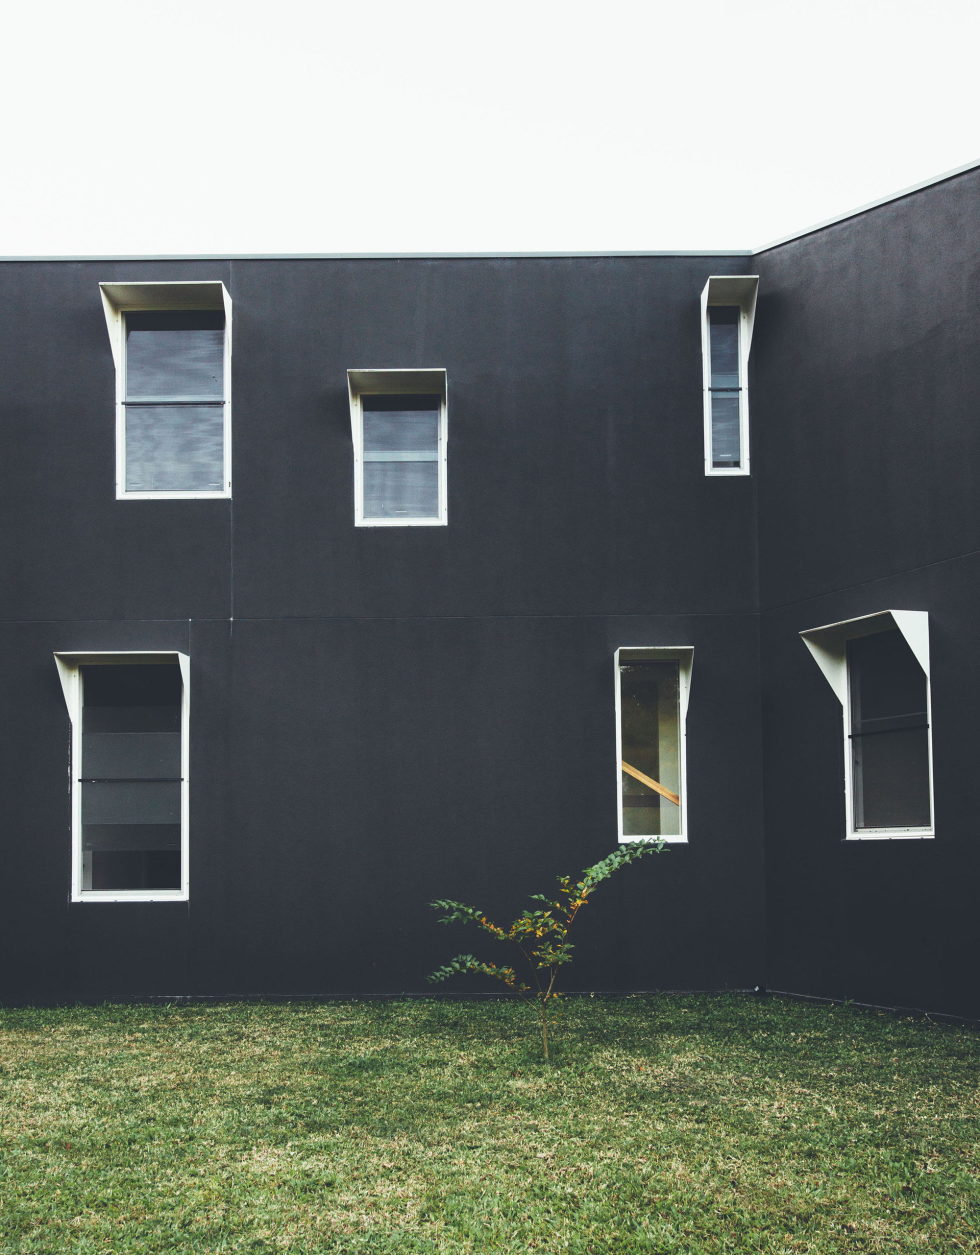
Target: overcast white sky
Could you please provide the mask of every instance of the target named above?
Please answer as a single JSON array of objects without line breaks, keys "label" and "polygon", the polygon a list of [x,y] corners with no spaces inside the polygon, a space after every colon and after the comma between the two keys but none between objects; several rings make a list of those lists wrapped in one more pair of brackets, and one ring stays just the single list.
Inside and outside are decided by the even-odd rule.
[{"label": "overcast white sky", "polygon": [[3,196],[0,202],[0,255],[55,254],[635,250],[752,248],[980,157],[980,4],[975,0],[645,0],[491,0],[351,0],[347,2],[184,0],[39,0],[5,11],[0,92]]}]

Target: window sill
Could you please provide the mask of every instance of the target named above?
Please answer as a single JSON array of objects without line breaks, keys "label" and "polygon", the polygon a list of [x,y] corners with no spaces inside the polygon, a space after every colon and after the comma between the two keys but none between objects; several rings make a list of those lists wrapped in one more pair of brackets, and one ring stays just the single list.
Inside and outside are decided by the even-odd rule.
[{"label": "window sill", "polygon": [[936,838],[934,828],[904,828],[873,830],[872,829],[846,833],[844,843],[870,841],[919,840]]},{"label": "window sill", "polygon": [[200,499],[230,499],[232,495],[230,488],[222,490],[196,491],[133,491],[121,492],[117,490],[116,497],[117,501],[136,500],[177,500]]},{"label": "window sill", "polygon": [[447,518],[433,517],[384,518],[355,519],[355,527],[427,527],[446,526],[448,522]]},{"label": "window sill", "polygon": [[92,890],[72,895],[71,902],[76,903],[109,902],[181,902],[189,900],[189,894],[187,890],[127,891],[96,891]]},{"label": "window sill", "polygon": [[647,835],[649,836],[620,836],[617,843],[621,845],[639,842],[662,842],[666,844],[688,844],[688,837],[679,835],[665,836]]}]

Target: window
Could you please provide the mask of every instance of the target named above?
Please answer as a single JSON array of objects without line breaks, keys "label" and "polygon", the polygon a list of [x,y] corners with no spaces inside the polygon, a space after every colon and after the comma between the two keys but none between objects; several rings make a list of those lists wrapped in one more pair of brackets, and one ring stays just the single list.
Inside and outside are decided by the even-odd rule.
[{"label": "window", "polygon": [[749,471],[748,386],[748,363],[758,287],[758,276],[711,276],[702,293],[702,338],[704,406],[705,473],[711,475],[747,475]]},{"label": "window", "polygon": [[443,369],[421,370],[348,370],[348,377],[354,456],[355,525],[362,526],[438,525],[447,523],[446,453],[447,449],[446,373]]},{"label": "window", "polygon": [[833,688],[843,707],[847,837],[852,838],[927,837],[934,835],[933,824],[928,618],[924,611],[890,611],[804,632],[802,637]]},{"label": "window", "polygon": [[674,841],[686,841],[686,719],[693,654],[692,648],[622,648],[616,651],[617,768],[620,842],[654,837]]},{"label": "window", "polygon": [[225,497],[230,495],[230,299],[222,282],[199,283],[100,284],[117,375],[117,498]]},{"label": "window", "polygon": [[72,725],[72,901],[186,900],[188,892],[187,857],[189,659],[181,653],[59,654],[56,659]]}]

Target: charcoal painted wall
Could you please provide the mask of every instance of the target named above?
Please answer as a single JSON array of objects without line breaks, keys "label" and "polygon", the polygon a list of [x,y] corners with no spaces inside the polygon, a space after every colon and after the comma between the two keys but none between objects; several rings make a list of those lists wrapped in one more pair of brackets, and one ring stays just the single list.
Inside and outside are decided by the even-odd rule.
[{"label": "charcoal painted wall", "polygon": [[[980,804],[975,711],[980,707],[980,667],[976,647],[980,594],[980,360],[976,345],[980,297],[980,176],[976,169],[757,256],[761,295],[755,344],[754,468],[759,484],[763,680],[765,704],[768,948],[767,981],[774,988],[980,1017],[975,965],[980,941],[980,917],[976,905]],[[845,842],[841,707],[798,638],[799,631],[889,608],[930,612],[936,839]]]},{"label": "charcoal painted wall", "polygon": [[[5,882],[0,997],[31,1001],[160,995],[331,994],[424,991],[424,973],[470,939],[439,928],[424,904],[435,896],[459,896],[506,914],[557,873],[577,870],[616,844],[613,652],[618,645],[694,645],[689,727],[689,844],[629,870],[605,888],[586,920],[573,984],[581,988],[742,987],[763,983],[761,747],[755,480],[703,477],[699,295],[708,274],[746,272],[745,256],[628,258],[28,262],[0,264],[0,400],[7,452],[0,466],[2,645]],[[69,903],[69,725],[52,658],[53,650],[184,650],[191,656],[191,890],[189,903]],[[234,298],[233,500],[120,502],[114,499],[114,374],[97,282],[221,278]],[[354,529],[347,368],[446,367],[449,381],[449,527]]]}]

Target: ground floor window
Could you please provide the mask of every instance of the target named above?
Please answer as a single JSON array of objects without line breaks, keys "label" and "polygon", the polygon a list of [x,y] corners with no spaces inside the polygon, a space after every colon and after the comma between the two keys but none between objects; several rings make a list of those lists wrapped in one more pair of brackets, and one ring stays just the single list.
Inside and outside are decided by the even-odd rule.
[{"label": "ground floor window", "polygon": [[187,892],[187,782],[188,671],[185,654],[132,654],[57,655],[72,721],[72,792],[73,898],[80,899],[185,897]]},{"label": "ground floor window", "polygon": [[847,837],[854,838],[933,836],[933,821],[928,628],[926,611],[888,611],[805,632],[803,638],[841,702],[844,719],[845,802],[847,810]]},{"label": "ground floor window", "polygon": [[618,718],[619,840],[659,837],[670,840],[686,840],[685,723],[692,650],[667,650],[656,647],[620,648],[616,655],[616,689]]}]

